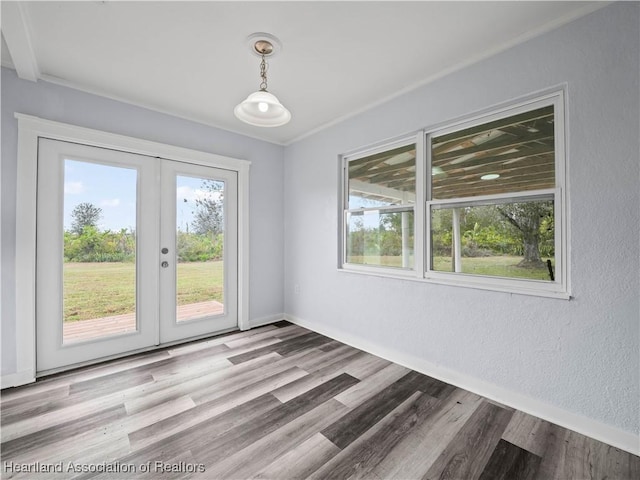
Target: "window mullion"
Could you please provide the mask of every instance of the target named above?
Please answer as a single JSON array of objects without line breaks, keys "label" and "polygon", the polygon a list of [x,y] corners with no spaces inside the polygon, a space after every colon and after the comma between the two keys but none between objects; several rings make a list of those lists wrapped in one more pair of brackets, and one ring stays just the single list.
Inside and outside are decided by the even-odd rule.
[{"label": "window mullion", "polygon": [[414,220],[414,264],[417,277],[423,278],[426,267],[425,256],[426,249],[425,240],[426,229],[425,218],[425,210],[427,194],[430,182],[427,180],[428,150],[425,144],[425,137],[424,132],[420,132],[416,141],[416,198]]},{"label": "window mullion", "polygon": [[361,208],[347,209],[346,211],[353,214],[360,213],[388,213],[408,211],[415,209],[413,204],[399,204],[401,205],[383,206],[375,207]]}]

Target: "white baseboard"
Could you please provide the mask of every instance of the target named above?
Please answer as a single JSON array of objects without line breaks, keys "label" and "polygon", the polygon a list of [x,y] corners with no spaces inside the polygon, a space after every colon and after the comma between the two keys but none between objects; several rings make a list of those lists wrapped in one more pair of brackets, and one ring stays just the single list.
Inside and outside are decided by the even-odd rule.
[{"label": "white baseboard", "polygon": [[536,399],[440,366],[426,360],[378,345],[361,338],[315,322],[285,314],[284,318],[293,323],[398,364],[500,403],[592,438],[636,455],[640,454],[640,439],[637,435],[546,403]]},{"label": "white baseboard", "polygon": [[33,371],[29,370],[24,370],[24,371],[7,374],[1,376],[0,383],[2,389],[24,385],[35,381],[35,376]]},{"label": "white baseboard", "polygon": [[250,328],[253,328],[277,322],[285,319],[285,314],[281,313],[277,313],[279,314],[274,314],[249,320]]}]

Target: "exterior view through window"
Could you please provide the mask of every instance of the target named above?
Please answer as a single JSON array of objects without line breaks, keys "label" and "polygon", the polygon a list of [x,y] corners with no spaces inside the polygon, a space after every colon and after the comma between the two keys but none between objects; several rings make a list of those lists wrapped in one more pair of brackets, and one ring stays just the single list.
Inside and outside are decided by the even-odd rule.
[{"label": "exterior view through window", "polygon": [[556,185],[555,163],[554,110],[553,105],[441,135],[435,134],[431,137],[431,157],[432,201],[430,205],[431,243],[431,269],[436,271],[553,281],[555,265],[554,189]]},{"label": "exterior view through window", "polygon": [[64,200],[63,279],[63,343],[69,343],[94,339],[99,337],[136,331],[137,327],[136,308],[136,209],[130,207],[136,203],[138,172],[134,169],[81,161],[64,159]]},{"label": "exterior view through window", "polygon": [[554,92],[516,105],[436,129],[426,130],[385,146],[342,156],[343,187],[342,255],[340,266],[344,270],[421,279],[447,284],[568,298],[566,227],[566,201],[564,165],[564,92]]},{"label": "exterior view through window", "polygon": [[416,147],[415,143],[351,160],[347,164],[348,188],[348,209],[346,213],[346,263],[414,269],[414,208],[416,197]]},{"label": "exterior view through window", "polygon": [[196,320],[213,315],[224,314],[224,201],[225,183],[220,181],[181,175],[176,175],[176,283],[176,322]]}]

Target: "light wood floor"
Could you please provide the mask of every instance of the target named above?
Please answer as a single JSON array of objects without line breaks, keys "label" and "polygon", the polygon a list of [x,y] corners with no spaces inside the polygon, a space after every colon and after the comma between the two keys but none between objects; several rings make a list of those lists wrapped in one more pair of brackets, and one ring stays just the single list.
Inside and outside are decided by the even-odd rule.
[{"label": "light wood floor", "polygon": [[[292,479],[297,478],[438,479],[640,479],[640,459],[615,448],[493,402],[288,323],[281,323],[102,364],[49,378],[32,385],[3,391],[1,404],[2,478],[109,478]],[[19,468],[40,468],[40,473],[15,471]],[[90,470],[111,468],[110,474]],[[43,468],[64,470],[43,473]]]}]

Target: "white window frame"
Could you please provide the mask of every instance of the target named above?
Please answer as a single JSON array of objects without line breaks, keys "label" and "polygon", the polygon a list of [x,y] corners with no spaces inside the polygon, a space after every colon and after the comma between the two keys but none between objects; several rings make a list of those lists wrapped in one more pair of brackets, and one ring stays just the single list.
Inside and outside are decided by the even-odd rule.
[{"label": "white window frame", "polygon": [[[481,113],[420,131],[416,140],[414,136],[407,136],[400,140],[379,145],[340,156],[340,182],[341,187],[339,207],[339,271],[389,277],[412,279],[425,282],[495,291],[564,299],[570,299],[569,245],[568,198],[566,183],[566,127],[565,117],[566,85],[501,107],[490,109]],[[554,199],[555,249],[555,280],[550,281],[488,276],[473,274],[435,271],[431,269],[431,206],[463,205],[538,199]],[[436,200],[431,200],[431,176],[426,173],[431,171],[431,139],[443,135],[551,105],[554,107],[555,170],[555,184],[553,188],[530,191],[526,190],[504,194]],[[368,265],[346,264],[346,244],[348,200],[348,161],[357,159],[400,146],[416,141],[416,199],[414,219],[414,267],[412,271]]]},{"label": "white window frame", "polygon": [[[440,128],[426,131],[427,172],[431,170],[431,142],[433,138],[541,108],[548,106],[554,106],[554,125],[555,187],[550,189],[530,191],[525,190],[495,195],[456,198],[437,200],[431,200],[431,191],[428,192],[425,223],[426,251],[425,278],[441,283],[462,285],[473,287],[508,291],[517,293],[544,294],[564,296],[568,295],[566,259],[565,173],[564,126],[564,91],[559,91],[488,114]],[[553,199],[554,204],[555,246],[555,281],[523,279],[437,271],[431,269],[431,209],[432,205],[447,206],[462,206],[533,200],[542,198]]]},{"label": "white window frame", "polygon": [[[422,276],[421,269],[423,264],[424,246],[423,240],[419,234],[422,224],[420,220],[424,215],[424,164],[421,160],[424,156],[424,131],[416,133],[383,143],[371,148],[340,156],[341,187],[339,221],[340,241],[339,240],[340,250],[339,269],[348,271],[398,277],[411,277]],[[409,145],[416,145],[416,191],[414,203],[379,207],[349,209],[349,181],[348,168],[349,162],[387,151]],[[358,264],[347,262],[347,229],[349,215],[355,213],[370,212],[389,213],[407,210],[413,208],[414,218],[414,264],[412,268],[408,268]]]}]

